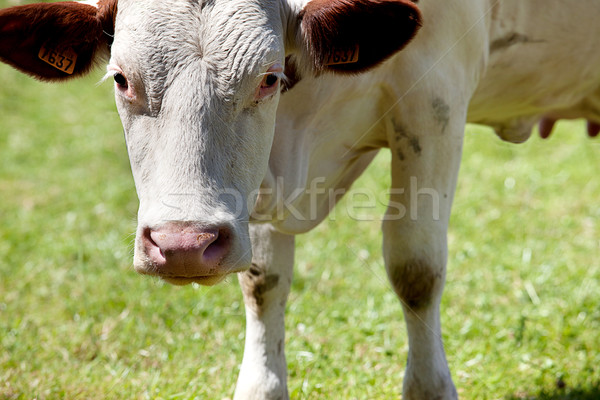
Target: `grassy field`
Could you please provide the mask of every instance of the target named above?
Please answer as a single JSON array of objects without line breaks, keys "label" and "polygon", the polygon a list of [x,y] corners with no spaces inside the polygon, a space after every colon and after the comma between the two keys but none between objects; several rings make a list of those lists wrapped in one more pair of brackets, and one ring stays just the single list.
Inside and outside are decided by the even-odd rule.
[{"label": "grassy field", "polygon": [[[0,65],[0,399],[226,399],[232,396],[243,349],[244,319],[242,296],[235,277],[213,288],[192,286],[177,288],[137,274],[130,268],[137,202],[124,143],[109,84],[96,86],[102,71],[75,84],[43,85]],[[535,138],[520,146],[503,143],[485,128],[469,128],[450,234],[449,269],[442,314],[447,353],[457,388],[463,399],[600,399],[600,139],[588,140],[581,122],[563,123],[548,142]],[[298,239],[296,273],[286,319],[290,393],[293,399],[398,399],[407,351],[407,340],[399,304],[387,283],[380,253],[380,221],[357,222],[345,215],[342,203],[334,219]],[[382,193],[387,187],[389,154],[384,151],[357,185]],[[382,204],[372,215],[382,214]]]}]

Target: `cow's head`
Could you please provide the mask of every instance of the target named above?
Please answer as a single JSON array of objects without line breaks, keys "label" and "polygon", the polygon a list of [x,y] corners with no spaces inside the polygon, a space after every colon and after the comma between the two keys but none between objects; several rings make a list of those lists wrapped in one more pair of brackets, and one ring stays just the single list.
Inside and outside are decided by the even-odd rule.
[{"label": "cow's head", "polygon": [[266,172],[274,131],[277,106],[288,60],[293,59],[296,66],[306,74],[357,73],[373,67],[403,47],[414,35],[421,23],[418,8],[408,0],[119,0],[100,0],[96,2],[48,3],[16,7],[0,11],[0,59],[42,80],[62,80],[84,74],[105,55],[110,57],[107,77],[114,79],[117,105],[124,128],[134,178],[140,202],[134,262],[137,272],[159,276],[175,284],[190,283],[215,284],[231,273],[246,269],[251,261],[248,221],[259,188]]}]

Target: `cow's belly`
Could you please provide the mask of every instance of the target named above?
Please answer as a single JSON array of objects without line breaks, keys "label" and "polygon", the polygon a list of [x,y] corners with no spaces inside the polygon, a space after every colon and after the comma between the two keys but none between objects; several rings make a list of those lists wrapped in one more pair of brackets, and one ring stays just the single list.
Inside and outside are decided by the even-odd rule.
[{"label": "cow's belly", "polygon": [[[559,119],[568,119],[583,118],[596,123],[600,123],[600,76],[593,76],[585,65],[576,71],[560,71],[545,74],[542,66],[540,70],[528,74],[510,67],[500,67],[495,70],[491,70],[481,83],[471,100],[467,118],[469,122],[491,126],[506,141],[520,142],[528,138],[534,125],[542,118]],[[600,63],[595,68],[600,72]]]},{"label": "cow's belly", "polygon": [[534,125],[543,120],[577,119],[582,118],[596,124],[600,124],[600,87],[596,82],[588,87],[582,86],[580,81],[572,80],[572,87],[558,87],[554,93],[541,91],[522,91],[524,85],[518,82],[508,83],[505,92],[488,91],[485,96],[474,97],[469,109],[468,122],[482,124],[492,127],[502,139],[512,142],[519,143],[528,139],[532,132]]}]

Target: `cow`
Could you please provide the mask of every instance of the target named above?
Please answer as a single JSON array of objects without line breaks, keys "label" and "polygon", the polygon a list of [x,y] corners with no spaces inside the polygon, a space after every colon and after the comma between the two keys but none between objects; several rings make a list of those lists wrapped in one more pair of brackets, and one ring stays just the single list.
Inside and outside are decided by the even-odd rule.
[{"label": "cow", "polygon": [[[96,64],[108,60],[106,79],[114,80],[117,107],[123,126],[139,203],[133,267],[140,273],[159,277],[173,284],[216,284],[236,272],[244,295],[247,329],[242,363],[235,393],[235,399],[288,399],[284,342],[284,315],[294,265],[294,236],[318,225],[382,147],[392,149],[390,203],[382,223],[384,260],[389,281],[401,304],[407,327],[409,347],[402,397],[406,399],[457,399],[441,338],[440,303],[446,275],[448,224],[459,168],[466,122],[490,125],[504,141],[524,142],[539,121],[541,136],[548,137],[556,120],[567,118],[586,118],[590,137],[600,132],[600,28],[594,17],[600,14],[600,2],[589,0],[544,1],[490,0],[333,0],[95,0],[24,5],[0,10],[0,60],[36,78],[48,81],[63,81],[87,74]],[[422,187],[437,195],[412,199]]]}]

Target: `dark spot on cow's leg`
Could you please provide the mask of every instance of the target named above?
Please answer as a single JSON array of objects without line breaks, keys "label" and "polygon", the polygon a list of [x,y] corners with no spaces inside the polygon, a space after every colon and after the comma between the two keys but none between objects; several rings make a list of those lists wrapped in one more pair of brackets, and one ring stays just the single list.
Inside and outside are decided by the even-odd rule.
[{"label": "dark spot on cow's leg", "polygon": [[420,155],[421,151],[422,151],[419,140],[417,136],[411,136],[413,137],[409,137],[409,143],[411,147],[416,155]]},{"label": "dark spot on cow's leg", "polygon": [[441,126],[441,133],[443,134],[446,129],[450,119],[450,108],[448,104],[444,100],[440,98],[435,98],[432,102],[433,113],[435,121]]},{"label": "dark spot on cow's leg", "polygon": [[420,156],[422,149],[419,140],[418,136],[413,135],[409,134],[405,128],[399,123],[394,119],[392,119],[392,122],[395,134],[394,135],[394,139],[395,143],[392,145],[395,149],[396,155],[398,156],[399,160],[403,161],[406,159],[405,154],[400,147],[407,146],[413,151],[415,155]]},{"label": "dark spot on cow's leg", "polygon": [[253,263],[249,270],[245,272],[242,281],[242,289],[247,298],[251,299],[257,308],[257,312],[264,305],[266,293],[276,287],[279,281],[279,275],[275,274],[266,274],[264,269],[258,265]]},{"label": "dark spot on cow's leg", "polygon": [[261,271],[257,264],[253,263],[249,270],[248,271],[251,275],[256,276],[260,276],[261,272]]},{"label": "dark spot on cow's leg", "polygon": [[440,270],[435,270],[432,266],[425,262],[420,260],[411,260],[401,265],[388,267],[388,276],[395,291],[405,306],[415,310],[427,305],[431,301],[437,286],[442,283],[442,274]]},{"label": "dark spot on cow's leg", "polygon": [[408,136],[404,127],[394,118],[392,118],[392,122],[393,128],[396,134],[395,133],[395,138],[396,142],[398,142],[405,138],[409,137]]},{"label": "dark spot on cow's leg", "polygon": [[396,148],[396,154],[397,156],[400,161],[404,161],[405,159],[405,157],[401,149],[400,148]]}]

